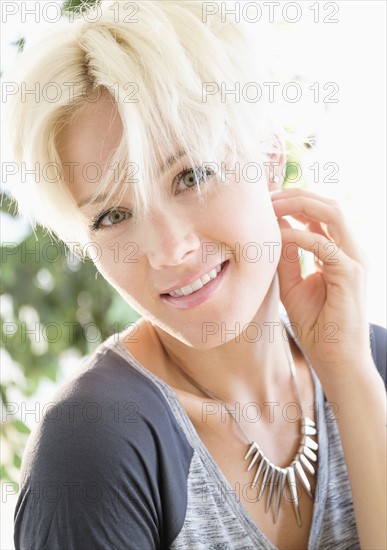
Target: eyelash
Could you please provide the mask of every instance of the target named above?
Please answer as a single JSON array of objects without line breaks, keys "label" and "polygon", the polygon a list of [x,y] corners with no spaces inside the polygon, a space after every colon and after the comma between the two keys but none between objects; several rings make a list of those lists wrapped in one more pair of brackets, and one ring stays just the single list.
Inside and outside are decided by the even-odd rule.
[{"label": "eyelash", "polygon": [[[212,177],[216,173],[208,167],[196,166],[198,167],[190,167],[186,166],[174,179],[173,182],[173,186],[177,187],[177,186],[184,177],[191,172],[201,171],[201,177],[195,177],[195,183],[191,186],[180,192],[181,193],[185,193],[193,190],[197,188],[199,182],[204,180],[204,183],[207,183],[207,178]],[[131,219],[132,215],[131,212],[115,207],[106,210],[94,218],[91,223],[89,227],[91,231],[105,230],[120,224],[121,222],[116,223],[118,224],[112,224],[106,227],[101,227],[101,221],[107,216],[115,212],[124,212],[126,216],[124,219]]]},{"label": "eyelash", "polygon": [[199,181],[203,180],[203,173],[206,173],[204,183],[207,183],[207,178],[211,177],[215,175],[214,171],[208,167],[199,166],[193,167],[186,166],[174,179],[173,182],[174,185],[177,186],[176,184],[180,182],[185,176],[191,172],[197,171],[201,171],[202,175],[202,178],[195,178],[196,180],[195,184],[189,187],[183,191],[180,192],[184,193],[196,189]]},{"label": "eyelash", "polygon": [[[123,210],[116,207],[115,208],[111,208],[106,210],[93,219],[92,222],[89,227],[91,231],[97,231],[102,229],[106,230],[117,225],[122,222],[118,222],[117,224],[109,224],[111,225],[105,227],[101,227],[101,221],[107,216],[112,213],[117,212],[119,213],[123,211]],[[132,218],[132,214],[128,211],[124,211],[125,215],[126,215],[125,219],[129,219]]]}]

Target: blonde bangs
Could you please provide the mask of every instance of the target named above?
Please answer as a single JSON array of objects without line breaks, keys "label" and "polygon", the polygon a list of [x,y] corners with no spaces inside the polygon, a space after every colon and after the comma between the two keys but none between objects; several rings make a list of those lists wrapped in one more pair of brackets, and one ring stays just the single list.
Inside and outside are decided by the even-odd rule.
[{"label": "blonde bangs", "polygon": [[160,166],[184,150],[189,166],[223,161],[227,151],[229,158],[258,159],[259,153],[268,149],[274,129],[270,122],[262,102],[254,103],[225,101],[220,93],[203,94],[205,85],[214,90],[224,84],[231,90],[239,83],[258,81],[260,74],[251,45],[240,23],[224,22],[214,15],[204,24],[201,2],[176,0],[159,2],[150,0],[140,4],[136,22],[126,23],[131,3],[120,3],[120,17],[111,9],[113,2],[102,1],[99,18],[90,24],[81,16],[59,28],[21,55],[19,82],[24,81],[27,88],[38,82],[42,88],[54,83],[59,96],[56,102],[21,100],[20,93],[14,96],[8,109],[13,128],[10,132],[17,162],[37,162],[46,169],[38,182],[31,181],[15,188],[14,194],[21,209],[65,240],[87,241],[85,220],[73,200],[62,177],[55,177],[60,161],[57,145],[57,139],[64,125],[69,124],[94,101],[108,93],[115,104],[123,125],[122,141],[110,158],[95,189],[95,196],[106,195],[105,204],[119,200],[131,185],[137,211],[145,210],[160,197]]}]

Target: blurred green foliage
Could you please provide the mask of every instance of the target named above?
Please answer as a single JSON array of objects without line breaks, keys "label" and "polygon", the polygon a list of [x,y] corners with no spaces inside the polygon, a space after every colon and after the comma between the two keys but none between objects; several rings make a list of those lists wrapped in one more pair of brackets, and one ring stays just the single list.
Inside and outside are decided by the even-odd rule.
[{"label": "blurred green foliage", "polygon": [[62,8],[62,12],[80,12],[86,10],[92,6],[97,4],[101,2],[101,0],[64,0]]},{"label": "blurred green foliage", "polygon": [[18,51],[21,52],[23,51],[25,44],[25,39],[23,38],[19,38],[19,39],[12,43],[11,44],[16,47],[17,47]]},{"label": "blurred green foliage", "polygon": [[[72,350],[75,358],[88,355],[96,346],[110,335],[122,330],[139,317],[106,282],[97,272],[91,260],[81,261],[61,243],[54,241],[42,228],[37,227],[34,233],[29,234],[21,243],[3,242],[1,248],[2,277],[1,300],[1,330],[2,346],[13,363],[12,370],[18,369],[18,374],[5,376],[0,388],[3,405],[8,413],[18,407],[8,395],[17,393],[28,398],[35,394],[43,378],[47,378],[55,382],[61,374],[61,360]],[[2,443],[11,447],[13,456],[3,464],[1,474],[8,479],[13,479],[8,466],[19,467],[22,448],[29,430],[17,415],[5,414],[7,422],[3,424]],[[2,196],[1,216],[15,216],[8,197]],[[15,437],[15,431],[20,435]]]},{"label": "blurred green foliage", "polygon": [[[16,481],[23,451],[30,430],[19,414],[23,397],[27,400],[37,392],[42,381],[48,379],[54,382],[64,375],[61,368],[62,361],[72,350],[74,359],[87,355],[102,341],[112,334],[124,329],[129,324],[139,317],[102,278],[96,276],[96,269],[90,260],[82,262],[67,251],[62,243],[55,242],[42,228],[38,227],[19,243],[2,242],[1,249],[2,280],[1,287],[1,336],[3,349],[1,394],[2,410],[1,442],[2,456],[0,478]],[[65,0],[62,7],[63,13],[81,11],[90,7],[100,0]],[[10,198],[4,193],[0,202],[3,230],[7,225],[6,217],[18,217]],[[21,52],[24,48],[26,40],[22,37],[12,44]]]}]

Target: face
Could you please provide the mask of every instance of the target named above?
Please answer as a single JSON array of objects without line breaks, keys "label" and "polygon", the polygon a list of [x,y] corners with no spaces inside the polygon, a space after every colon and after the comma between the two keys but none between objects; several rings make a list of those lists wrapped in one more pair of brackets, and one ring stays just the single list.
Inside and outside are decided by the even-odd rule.
[{"label": "face", "polygon": [[[95,265],[104,277],[134,309],[164,332],[189,346],[201,349],[211,348],[232,339],[239,330],[254,319],[268,291],[276,271],[280,252],[281,235],[271,202],[265,174],[257,181],[248,181],[243,177],[244,171],[242,162],[236,176],[228,177],[226,186],[210,166],[199,166],[194,170],[186,167],[187,160],[182,156],[178,162],[161,174],[158,183],[165,192],[157,204],[152,204],[147,214],[133,215],[133,196],[129,188],[119,203],[113,203],[102,212],[99,203],[81,208],[89,224],[89,234],[97,252]],[[62,162],[75,163],[74,179],[68,187],[77,204],[85,201],[95,190],[95,185],[83,177],[82,167],[91,162],[106,166],[110,155],[119,143],[122,132],[121,120],[110,101],[103,99],[91,106],[62,132],[59,147]],[[205,200],[201,202],[196,191],[196,181],[201,187]]]}]

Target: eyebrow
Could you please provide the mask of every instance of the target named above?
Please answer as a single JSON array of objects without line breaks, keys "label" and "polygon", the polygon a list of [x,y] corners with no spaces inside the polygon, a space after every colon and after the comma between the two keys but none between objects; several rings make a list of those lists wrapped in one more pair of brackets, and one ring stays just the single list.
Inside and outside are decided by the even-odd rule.
[{"label": "eyebrow", "polygon": [[[162,175],[182,158],[187,154],[184,150],[179,150],[178,152],[168,157],[165,162],[161,165],[160,170],[160,174]],[[79,209],[86,206],[90,206],[97,203],[100,203],[107,199],[109,195],[105,193],[103,193],[94,198],[91,196],[81,201],[77,205]]]}]

